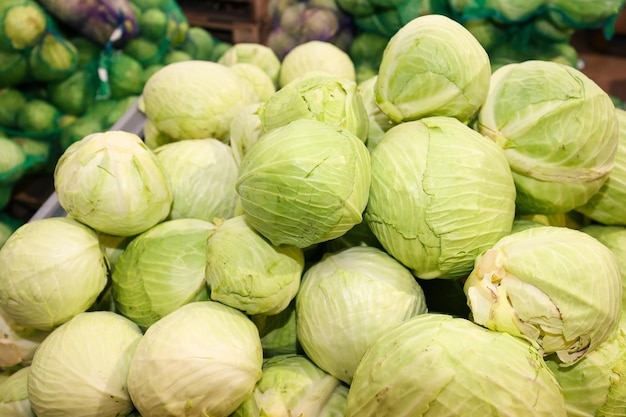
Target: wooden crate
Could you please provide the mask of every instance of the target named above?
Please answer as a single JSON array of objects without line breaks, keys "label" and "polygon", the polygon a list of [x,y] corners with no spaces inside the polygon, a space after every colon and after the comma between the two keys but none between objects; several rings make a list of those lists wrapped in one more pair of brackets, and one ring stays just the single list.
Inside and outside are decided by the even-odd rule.
[{"label": "wooden crate", "polygon": [[269,0],[179,0],[178,2],[190,25],[203,27],[210,31],[216,38],[232,43],[251,42],[264,44],[271,27],[269,16]]}]

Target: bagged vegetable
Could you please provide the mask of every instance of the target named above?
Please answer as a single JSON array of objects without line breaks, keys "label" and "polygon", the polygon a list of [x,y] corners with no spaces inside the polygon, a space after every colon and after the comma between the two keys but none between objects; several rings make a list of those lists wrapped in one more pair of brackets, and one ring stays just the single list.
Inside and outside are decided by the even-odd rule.
[{"label": "bagged vegetable", "polygon": [[47,82],[61,80],[71,75],[77,69],[78,63],[78,53],[76,47],[67,39],[54,29],[49,29],[35,46],[30,51],[28,55],[29,73],[34,81]]},{"label": "bagged vegetable", "polygon": [[134,11],[127,0],[93,0],[89,1],[73,0],[39,0],[39,2],[49,13],[81,34],[103,46],[109,42],[116,28],[119,32],[119,42],[122,43],[138,34],[138,27]]},{"label": "bagged vegetable", "polygon": [[32,46],[43,36],[46,29],[47,17],[45,12],[35,1],[27,0],[3,0],[0,6],[0,49],[9,51],[22,50]]}]

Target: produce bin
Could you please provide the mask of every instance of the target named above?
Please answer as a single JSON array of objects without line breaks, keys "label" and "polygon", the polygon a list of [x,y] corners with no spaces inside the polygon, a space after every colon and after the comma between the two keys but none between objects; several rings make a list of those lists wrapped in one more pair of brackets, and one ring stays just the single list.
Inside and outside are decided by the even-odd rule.
[{"label": "produce bin", "polygon": [[[143,132],[143,127],[146,119],[144,114],[139,111],[137,100],[110,129],[111,131],[118,130],[124,131],[142,136]],[[53,193],[32,216],[29,221],[45,218],[54,217],[61,217],[65,215],[65,211],[59,204],[56,193]]]}]

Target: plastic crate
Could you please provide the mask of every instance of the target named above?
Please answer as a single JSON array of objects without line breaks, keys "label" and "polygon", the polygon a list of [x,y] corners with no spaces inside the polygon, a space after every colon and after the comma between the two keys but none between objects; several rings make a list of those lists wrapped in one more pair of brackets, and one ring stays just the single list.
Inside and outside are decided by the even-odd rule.
[{"label": "plastic crate", "polygon": [[[143,129],[146,119],[145,115],[138,110],[137,102],[135,102],[109,130],[112,131],[125,131],[143,137]],[[29,220],[29,222],[40,219],[54,217],[63,217],[67,214],[64,209],[60,206],[56,193],[52,193],[41,206],[33,215]]]}]

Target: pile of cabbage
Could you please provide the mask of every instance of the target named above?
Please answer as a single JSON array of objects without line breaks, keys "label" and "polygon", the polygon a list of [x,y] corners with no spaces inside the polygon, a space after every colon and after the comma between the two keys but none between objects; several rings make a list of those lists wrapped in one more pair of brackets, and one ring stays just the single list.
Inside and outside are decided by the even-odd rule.
[{"label": "pile of cabbage", "polygon": [[54,178],[57,199],[68,216],[33,220],[14,231],[0,250],[0,306],[2,313],[0,412],[15,416],[312,416],[574,416],[626,415],[626,326],[622,318],[626,272],[626,113],[614,107],[610,97],[580,71],[560,63],[534,60],[507,65],[491,73],[489,55],[466,27],[443,15],[427,15],[408,22],[387,44],[377,75],[357,84],[354,65],[344,51],[329,43],[311,41],[298,46],[280,61],[267,45],[233,44],[221,62],[191,61],[168,64],[146,82],[138,107],[146,116],[143,138],[121,130],[92,133],[71,145],[57,162]]}]

